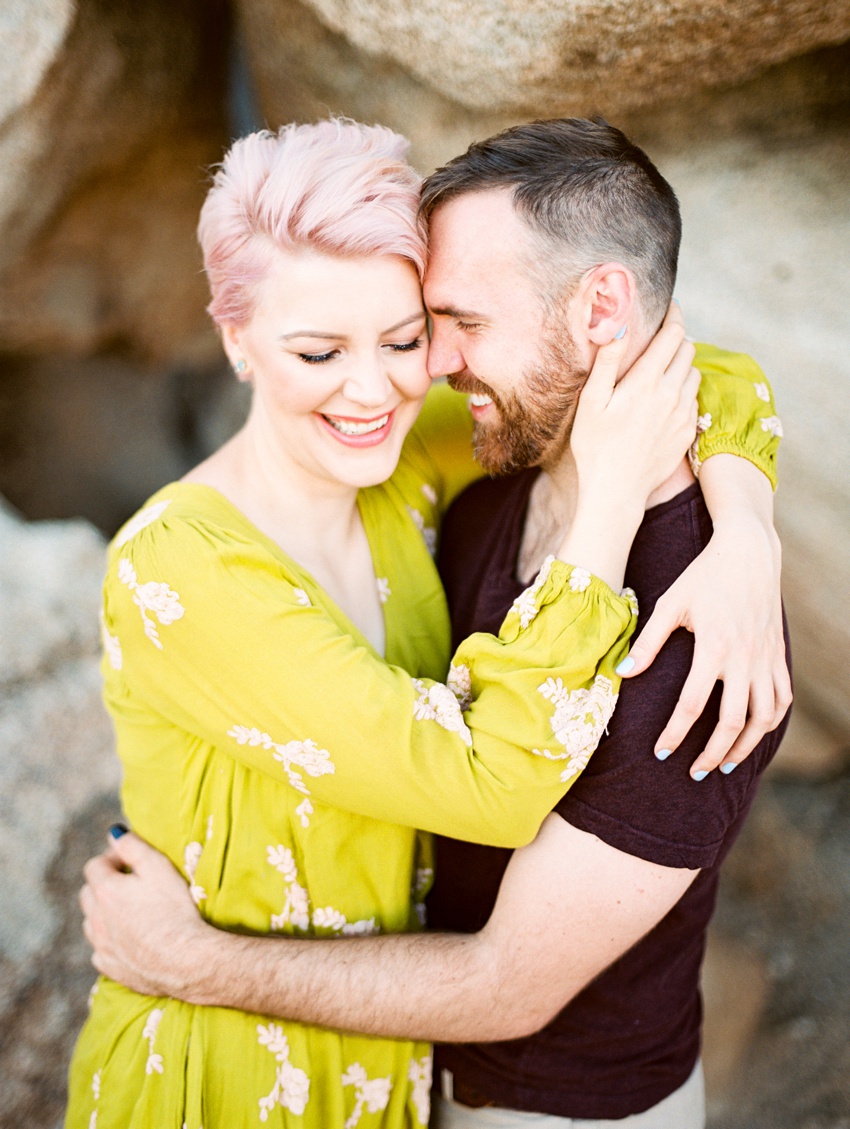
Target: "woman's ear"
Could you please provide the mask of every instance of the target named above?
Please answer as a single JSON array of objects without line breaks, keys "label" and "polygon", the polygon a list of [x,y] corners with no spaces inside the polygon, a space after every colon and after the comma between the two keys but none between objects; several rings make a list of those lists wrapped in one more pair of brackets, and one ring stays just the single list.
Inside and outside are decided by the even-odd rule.
[{"label": "woman's ear", "polygon": [[225,323],[221,328],[222,343],[231,366],[239,379],[243,381],[249,379],[250,373],[249,367],[243,352],[240,328],[229,323]]},{"label": "woman's ear", "polygon": [[587,330],[588,339],[595,345],[604,345],[615,339],[629,323],[635,311],[636,289],[634,277],[631,271],[621,263],[611,262],[600,265],[589,272],[584,281],[586,292],[586,305],[588,321]]}]

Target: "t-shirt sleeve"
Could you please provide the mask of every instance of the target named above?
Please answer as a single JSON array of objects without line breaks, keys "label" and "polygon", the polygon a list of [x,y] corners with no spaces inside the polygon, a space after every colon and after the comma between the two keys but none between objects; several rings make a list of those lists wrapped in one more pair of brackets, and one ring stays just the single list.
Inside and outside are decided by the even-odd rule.
[{"label": "t-shirt sleeve", "polygon": [[305,592],[283,562],[261,544],[200,520],[166,513],[112,550],[103,623],[128,694],[176,727],[301,794],[308,806],[317,801],[373,818],[496,845],[515,846],[531,841],[544,817],[585,766],[613,710],[619,680],[614,669],[626,651],[636,615],[633,598],[619,595],[585,571],[556,561],[547,566],[506,617],[499,635],[473,635],[458,648],[447,684],[418,678],[381,660],[371,648],[345,632]]},{"label": "t-shirt sleeve", "polygon": [[678,750],[663,763],[654,757],[654,743],[673,711],[693,656],[693,636],[681,629],[675,632],[647,672],[622,685],[620,699],[606,738],[600,744],[586,770],[554,810],[570,824],[629,854],[666,867],[696,869],[714,866],[727,845],[727,832],[751,801],[760,775],[779,738],[769,733],[758,748],[728,776],[714,770],[700,783],[690,778],[689,769],[716,726],[721,686],[717,686],[704,712]]},{"label": "t-shirt sleeve", "polygon": [[775,490],[777,483],[776,456],[783,433],[781,421],[777,415],[772,389],[764,373],[752,358],[745,354],[728,352],[707,344],[697,344],[694,364],[703,376],[698,396],[699,412],[696,439],[690,451],[691,466],[697,476],[703,463],[713,455],[727,453],[747,459],[766,475]]}]

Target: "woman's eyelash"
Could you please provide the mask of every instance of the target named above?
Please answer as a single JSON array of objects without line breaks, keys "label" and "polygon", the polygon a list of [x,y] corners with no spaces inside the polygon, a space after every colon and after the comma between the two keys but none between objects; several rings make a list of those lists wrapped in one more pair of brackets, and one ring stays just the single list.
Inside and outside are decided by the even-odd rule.
[{"label": "woman's eyelash", "polygon": [[395,352],[401,352],[399,353],[411,352],[418,349],[422,346],[423,340],[421,337],[417,337],[416,339],[410,342],[394,344],[390,344],[390,348]]},{"label": "woman's eyelash", "polygon": [[333,350],[326,353],[320,354],[313,354],[299,353],[298,355],[301,360],[309,364],[319,364],[329,361],[335,354],[337,350]]}]

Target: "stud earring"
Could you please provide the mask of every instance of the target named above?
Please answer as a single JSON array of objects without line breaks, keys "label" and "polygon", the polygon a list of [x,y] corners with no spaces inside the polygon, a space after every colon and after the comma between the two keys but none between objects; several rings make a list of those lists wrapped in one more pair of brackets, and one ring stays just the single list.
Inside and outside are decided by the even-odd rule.
[{"label": "stud earring", "polygon": [[234,366],[234,370],[237,375],[241,375],[245,373],[247,369],[247,364],[245,360],[240,358]]}]

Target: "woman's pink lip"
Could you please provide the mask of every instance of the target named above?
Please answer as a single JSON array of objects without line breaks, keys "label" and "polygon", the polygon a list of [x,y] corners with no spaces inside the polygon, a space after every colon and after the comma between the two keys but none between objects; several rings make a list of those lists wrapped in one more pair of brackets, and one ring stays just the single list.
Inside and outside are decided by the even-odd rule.
[{"label": "woman's pink lip", "polygon": [[346,435],[335,428],[328,421],[323,413],[316,413],[321,425],[327,433],[343,445],[355,448],[360,448],[376,446],[384,442],[391,432],[394,421],[395,409],[369,419],[358,417],[347,417],[334,415],[330,418],[356,423],[368,423],[387,415],[387,423],[378,429],[363,435]]}]

